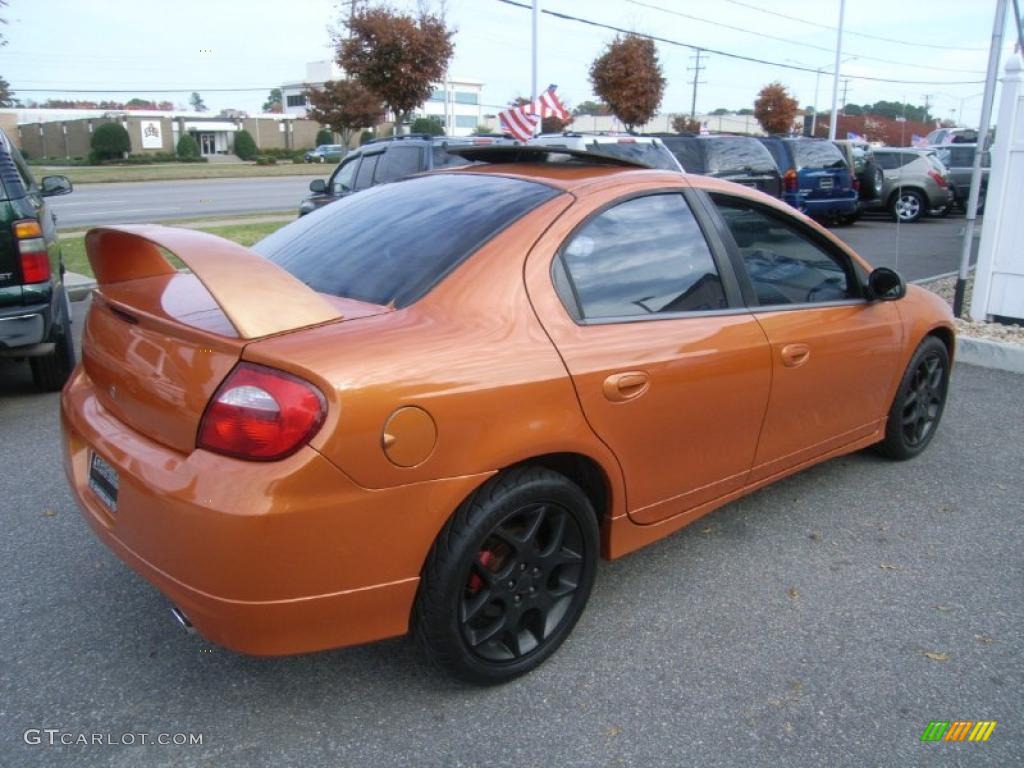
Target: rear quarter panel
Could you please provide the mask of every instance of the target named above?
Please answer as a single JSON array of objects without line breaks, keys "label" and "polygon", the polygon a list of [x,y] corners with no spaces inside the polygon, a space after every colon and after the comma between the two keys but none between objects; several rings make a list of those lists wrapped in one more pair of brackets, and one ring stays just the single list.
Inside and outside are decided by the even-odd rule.
[{"label": "rear quarter panel", "polygon": [[[386,488],[420,481],[488,472],[546,453],[575,452],[587,455],[604,468],[613,500],[622,499],[618,463],[585,422],[564,364],[538,320],[524,288],[523,272],[526,255],[540,234],[571,204],[573,197],[564,193],[533,211],[491,240],[417,303],[403,309],[371,317],[337,323],[248,345],[244,358],[289,370],[318,384],[330,403],[328,420],[311,445],[365,488]],[[436,442],[426,458],[414,466],[398,467],[388,459],[382,447],[385,422],[402,406],[417,406],[429,414],[436,429]]]}]

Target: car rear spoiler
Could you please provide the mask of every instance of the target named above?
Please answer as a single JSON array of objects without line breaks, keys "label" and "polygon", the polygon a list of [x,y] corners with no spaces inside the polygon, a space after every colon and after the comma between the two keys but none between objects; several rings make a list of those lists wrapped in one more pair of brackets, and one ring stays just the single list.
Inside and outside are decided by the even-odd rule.
[{"label": "car rear spoiler", "polygon": [[99,286],[176,273],[176,269],[160,251],[165,249],[186,265],[212,296],[242,339],[253,339],[340,319],[341,315],[324,297],[269,260],[236,243],[199,231],[154,225],[124,225],[93,228],[87,232],[85,239],[87,256]]}]

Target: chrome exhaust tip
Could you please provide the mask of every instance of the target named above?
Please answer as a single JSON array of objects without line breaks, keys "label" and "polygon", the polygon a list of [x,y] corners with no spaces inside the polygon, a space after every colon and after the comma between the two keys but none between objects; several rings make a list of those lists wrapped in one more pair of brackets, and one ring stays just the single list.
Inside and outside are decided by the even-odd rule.
[{"label": "chrome exhaust tip", "polygon": [[195,634],[196,631],[190,620],[187,617],[177,606],[172,606],[171,613],[174,619],[184,630],[189,635]]}]

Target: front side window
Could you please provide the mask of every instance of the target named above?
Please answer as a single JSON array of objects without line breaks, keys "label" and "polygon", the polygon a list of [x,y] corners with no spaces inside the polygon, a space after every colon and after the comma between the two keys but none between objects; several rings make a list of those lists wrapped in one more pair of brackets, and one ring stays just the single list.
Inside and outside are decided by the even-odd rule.
[{"label": "front side window", "polygon": [[348,192],[353,191],[356,175],[361,157],[353,157],[343,163],[333,175],[331,181],[331,193],[334,195],[340,195]]},{"label": "front side window", "polygon": [[724,309],[727,304],[721,280],[703,233],[681,194],[660,194],[627,200],[593,217],[567,241],[560,254],[581,318],[589,320],[598,319],[654,316],[665,313]]},{"label": "front side window", "polygon": [[740,199],[721,195],[711,195],[735,242],[760,305],[767,306],[829,302],[860,298],[859,289],[844,261],[817,244],[793,224],[785,221],[783,216]]}]

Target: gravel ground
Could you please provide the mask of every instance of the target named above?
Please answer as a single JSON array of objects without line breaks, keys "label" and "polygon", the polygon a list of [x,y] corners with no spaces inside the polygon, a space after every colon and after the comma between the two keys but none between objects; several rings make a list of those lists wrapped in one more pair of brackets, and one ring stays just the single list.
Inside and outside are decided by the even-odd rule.
[{"label": "gravel ground", "polygon": [[[1012,343],[1024,345],[1024,326],[1019,326],[990,322],[977,322],[967,319],[956,318],[957,333],[967,336],[995,341]],[[935,293],[947,301],[952,307],[956,281],[956,276],[941,278],[921,284],[921,286]],[[970,301],[973,289],[973,276],[967,281],[965,300],[963,311],[965,317],[969,315],[970,307]]]}]

